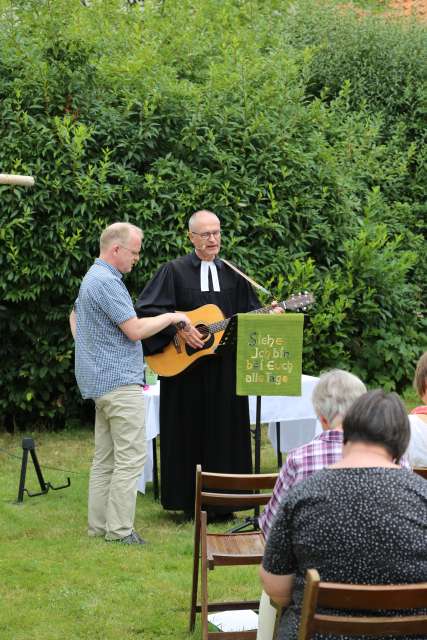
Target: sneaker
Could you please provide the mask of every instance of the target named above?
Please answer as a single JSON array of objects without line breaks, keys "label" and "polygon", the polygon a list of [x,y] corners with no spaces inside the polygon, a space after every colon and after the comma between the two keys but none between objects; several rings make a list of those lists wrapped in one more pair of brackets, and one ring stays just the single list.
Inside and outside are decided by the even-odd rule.
[{"label": "sneaker", "polygon": [[120,543],[129,545],[132,544],[137,544],[142,545],[146,544],[146,541],[141,538],[138,533],[134,530],[129,535],[125,537],[118,540]]}]

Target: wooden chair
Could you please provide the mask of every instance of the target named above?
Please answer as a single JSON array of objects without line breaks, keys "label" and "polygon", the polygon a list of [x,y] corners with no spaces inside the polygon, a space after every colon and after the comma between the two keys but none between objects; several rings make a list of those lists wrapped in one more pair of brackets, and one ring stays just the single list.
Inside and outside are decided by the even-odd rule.
[{"label": "wooden chair", "polygon": [[[196,612],[201,612],[202,632],[203,640],[232,638],[236,640],[250,640],[256,638],[256,630],[236,632],[208,632],[208,612],[257,609],[260,601],[208,602],[208,569],[212,570],[217,566],[248,565],[259,565],[262,559],[265,545],[264,537],[261,531],[230,533],[207,533],[207,513],[202,507],[224,507],[230,511],[241,509],[250,509],[268,502],[272,494],[259,492],[274,487],[278,474],[263,474],[247,475],[223,474],[203,472],[199,464],[196,473],[195,523],[192,591],[189,630],[194,631]],[[199,569],[201,563],[201,605],[197,604]]]},{"label": "wooden chair", "polygon": [[[316,569],[308,569],[306,578],[298,640],[309,640],[317,633],[380,637],[386,635],[398,636],[416,634],[422,637],[427,637],[427,613],[423,615],[377,616],[378,610],[388,611],[395,610],[422,609],[427,610],[427,582],[416,584],[382,585],[362,585],[322,582]],[[372,615],[359,617],[345,613],[342,615],[318,613],[317,608],[336,610],[355,610],[372,611]]]},{"label": "wooden chair", "polygon": [[427,467],[415,467],[414,466],[413,471],[425,479],[427,479]]}]

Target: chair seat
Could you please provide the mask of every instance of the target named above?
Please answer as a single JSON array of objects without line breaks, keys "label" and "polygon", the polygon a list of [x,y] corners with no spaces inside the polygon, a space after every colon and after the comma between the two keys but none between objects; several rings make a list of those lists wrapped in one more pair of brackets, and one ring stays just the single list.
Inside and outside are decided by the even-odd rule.
[{"label": "chair seat", "polygon": [[207,557],[209,568],[213,568],[214,565],[225,565],[229,564],[236,565],[240,564],[238,559],[241,559],[241,564],[259,564],[262,560],[265,547],[264,535],[260,532],[245,532],[247,533],[229,534],[207,534]]},{"label": "chair seat", "polygon": [[[209,532],[207,515],[210,508],[215,511],[221,506],[223,513],[252,510],[266,504],[272,496],[271,492],[277,480],[278,474],[225,474],[202,471],[201,465],[196,466],[196,487],[193,565],[193,571],[189,631],[194,632],[197,611],[201,614],[202,636],[203,640],[256,640],[257,630],[233,631],[209,631],[208,616],[209,612],[259,609],[259,600],[230,600],[215,602],[209,601],[208,575],[216,566],[257,565],[261,563],[264,552],[265,544],[263,533],[259,531],[241,531],[242,527],[237,527],[233,532]],[[200,581],[201,599],[198,605],[199,565],[201,570]],[[243,527],[248,526],[246,521]]]}]

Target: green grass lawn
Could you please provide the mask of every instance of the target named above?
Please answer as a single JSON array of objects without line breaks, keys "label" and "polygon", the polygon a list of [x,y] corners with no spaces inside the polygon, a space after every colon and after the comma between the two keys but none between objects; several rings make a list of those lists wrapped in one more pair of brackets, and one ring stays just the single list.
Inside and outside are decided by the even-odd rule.
[{"label": "green grass lawn", "polygon": [[[88,474],[92,452],[92,429],[56,433],[33,434],[37,454],[45,479],[55,485],[63,484],[68,474],[71,478],[70,488],[33,498],[25,496],[22,504],[16,504],[19,482],[22,451],[21,445],[22,437],[0,434],[0,447],[17,457],[12,457],[0,450],[0,555],[1,581],[0,640],[45,640],[74,639],[125,640],[192,637],[187,632],[192,569],[193,524],[183,522],[179,514],[167,513],[154,501],[150,484],[146,496],[138,495],[137,505],[136,528],[149,543],[146,547],[130,547],[97,539],[89,539],[86,534],[86,513]],[[213,597],[257,597],[260,591],[256,567],[216,569],[213,575],[211,592]],[[275,454],[264,438],[261,457],[264,471],[275,470]],[[32,463],[29,459],[26,487],[31,491],[37,491],[39,487]],[[197,624],[194,638],[200,638],[200,628]],[[67,470],[62,472],[47,467]]]},{"label": "green grass lawn", "polygon": [[[147,494],[137,496],[136,528],[149,543],[146,547],[130,547],[97,539],[89,539],[86,534],[86,512],[88,477],[93,445],[92,429],[33,434],[37,454],[45,479],[55,485],[63,484],[68,474],[71,478],[71,487],[31,499],[25,495],[23,504],[17,504],[22,450],[22,435],[10,436],[0,433],[0,567],[1,571],[0,592],[0,640],[49,640],[70,639],[129,640],[163,638],[181,639],[191,637],[187,631],[192,569],[193,524],[182,521],[180,515],[163,511],[159,503],[154,501],[150,484]],[[227,568],[211,572],[210,593],[212,598],[256,598],[260,591],[256,567]],[[263,427],[261,470],[266,472],[275,471],[276,459]],[[33,492],[39,488],[31,460],[29,460],[26,487]],[[408,409],[417,404],[416,395],[409,390],[404,395]],[[193,638],[201,638],[199,622]]]}]

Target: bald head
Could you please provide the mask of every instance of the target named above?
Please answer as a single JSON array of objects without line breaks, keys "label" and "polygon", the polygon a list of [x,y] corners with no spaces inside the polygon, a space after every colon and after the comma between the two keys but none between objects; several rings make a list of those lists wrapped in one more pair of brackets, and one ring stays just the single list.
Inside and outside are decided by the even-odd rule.
[{"label": "bald head", "polygon": [[197,231],[198,226],[201,225],[220,224],[220,220],[216,214],[210,211],[206,210],[199,210],[192,214],[189,220],[188,225],[190,231]]},{"label": "bald head", "polygon": [[220,221],[217,215],[207,210],[198,210],[189,218],[189,237],[195,249],[196,254],[202,261],[213,261],[219,252],[221,243],[221,234]]}]

